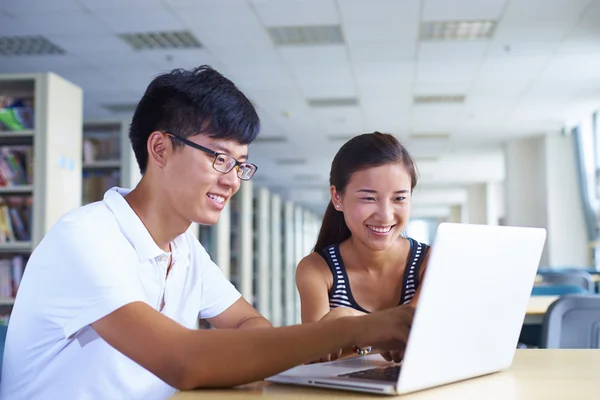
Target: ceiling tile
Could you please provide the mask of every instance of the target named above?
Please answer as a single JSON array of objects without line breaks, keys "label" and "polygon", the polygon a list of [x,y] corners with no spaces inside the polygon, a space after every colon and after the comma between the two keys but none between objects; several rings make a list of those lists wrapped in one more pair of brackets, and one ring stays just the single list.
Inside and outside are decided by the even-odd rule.
[{"label": "ceiling tile", "polygon": [[109,10],[120,10],[118,11],[126,10],[157,9],[164,9],[163,3],[159,0],[129,0],[125,1],[121,0],[104,0],[100,1],[94,0],[77,0],[87,9],[94,12]]},{"label": "ceiling tile", "polygon": [[98,11],[96,14],[97,18],[101,21],[114,32],[119,33],[129,33],[167,31],[183,30],[184,24],[168,10],[164,9],[117,10]]},{"label": "ceiling tile", "polygon": [[482,60],[485,56],[490,45],[489,41],[481,40],[482,41],[458,42],[423,42],[419,43],[418,56],[419,61],[435,61],[460,60],[476,62]]},{"label": "ceiling tile", "polygon": [[311,113],[314,115],[319,130],[318,137],[327,134],[344,134],[348,133],[353,134],[359,134],[363,129],[363,124],[360,107],[333,107],[325,109],[313,109]]},{"label": "ceiling tile", "polygon": [[397,23],[380,23],[364,24],[346,23],[343,28],[346,41],[349,45],[363,44],[368,45],[379,45],[383,44],[400,48],[403,46],[410,46],[416,43],[418,36],[418,24],[406,24],[400,25]]},{"label": "ceiling tile", "polygon": [[448,60],[448,61],[441,63],[438,61],[425,61],[417,63],[417,82],[422,82],[426,83],[431,82],[472,82],[480,63],[475,62]]},{"label": "ceiling tile", "polygon": [[235,4],[228,2],[214,2],[209,6],[202,6],[171,7],[174,13],[196,36],[200,41],[204,45],[218,57],[220,53],[252,49],[273,50],[273,45],[265,29],[256,15],[246,2]]},{"label": "ceiling tile", "polygon": [[391,87],[397,85],[405,86],[412,84],[416,71],[416,63],[406,62],[389,62],[387,63],[373,62],[367,63],[355,63],[353,68],[357,83],[361,87],[369,88],[369,86],[380,87]]},{"label": "ceiling tile", "polygon": [[252,2],[255,11],[264,25],[269,27],[276,26],[298,26],[321,25],[334,25],[339,24],[339,19],[334,0],[290,0],[282,1],[272,0],[268,1],[262,0]]},{"label": "ceiling tile", "polygon": [[98,34],[105,34],[110,32],[109,29],[93,16],[83,11],[70,11],[66,12],[54,12],[41,15],[24,15],[21,20],[30,26],[35,26],[40,34],[47,35],[75,35]]},{"label": "ceiling tile", "polygon": [[472,20],[498,20],[506,6],[507,0],[457,0],[453,1],[443,0],[424,0],[423,4],[422,17],[423,21],[449,21]]},{"label": "ceiling tile", "polygon": [[36,26],[27,23],[19,18],[6,15],[0,14],[0,36],[22,36],[35,35],[40,34]]},{"label": "ceiling tile", "polygon": [[411,62],[416,60],[416,43],[386,42],[381,42],[377,43],[367,43],[353,44],[347,46],[350,58],[354,63],[383,63],[406,62]]},{"label": "ceiling tile", "polygon": [[26,1],[20,0],[3,0],[1,6],[9,13],[17,16],[35,14],[44,14],[50,12],[81,11],[82,11],[82,8],[76,0],[54,0],[50,1],[42,0],[30,0]]},{"label": "ceiling tile", "polygon": [[529,23],[536,22],[555,22],[562,21],[574,23],[579,19],[582,13],[594,0],[529,0],[525,1],[510,1],[509,5],[503,19],[506,21],[517,21]]},{"label": "ceiling tile", "polygon": [[366,24],[395,22],[397,25],[414,24],[418,23],[420,6],[420,0],[404,0],[400,1],[394,0],[370,0],[367,2],[363,0],[344,0],[338,2],[339,7],[342,19],[344,23]]},{"label": "ceiling tile", "polygon": [[61,35],[45,35],[52,42],[62,48],[67,52],[77,54],[81,53],[102,52],[109,52],[109,51],[118,53],[127,52],[131,52],[131,48],[112,33],[106,33],[102,34],[93,34]]},{"label": "ceiling tile", "polygon": [[108,87],[116,87],[117,83],[116,80],[98,70],[87,67],[81,68],[75,68],[71,67],[69,68],[61,68],[58,72],[58,74],[75,84],[84,89],[84,92],[88,92],[101,91]]},{"label": "ceiling tile", "polygon": [[463,105],[421,105],[412,107],[412,116],[411,127],[413,132],[438,133],[445,133],[453,129],[454,126],[458,121],[463,111],[464,107]]}]

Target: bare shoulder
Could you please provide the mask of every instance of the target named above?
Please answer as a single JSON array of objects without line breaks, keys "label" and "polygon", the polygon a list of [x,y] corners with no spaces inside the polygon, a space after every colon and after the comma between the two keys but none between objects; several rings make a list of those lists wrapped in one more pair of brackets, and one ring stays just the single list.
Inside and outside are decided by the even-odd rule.
[{"label": "bare shoulder", "polygon": [[324,258],[320,254],[316,252],[312,252],[301,260],[297,267],[296,274],[297,279],[309,279],[320,278],[332,283],[331,273],[327,264]]}]

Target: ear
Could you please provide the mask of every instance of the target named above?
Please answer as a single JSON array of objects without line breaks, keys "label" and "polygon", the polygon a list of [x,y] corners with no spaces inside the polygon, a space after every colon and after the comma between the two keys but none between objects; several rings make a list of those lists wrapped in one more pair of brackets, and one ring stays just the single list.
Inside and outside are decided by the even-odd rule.
[{"label": "ear", "polygon": [[342,196],[341,195],[337,190],[335,186],[333,185],[331,186],[330,187],[330,194],[332,203],[334,207],[337,211],[343,212]]},{"label": "ear", "polygon": [[158,131],[153,131],[150,135],[147,141],[148,161],[156,164],[160,168],[164,168],[167,163],[168,154],[172,152],[171,142],[168,136]]}]

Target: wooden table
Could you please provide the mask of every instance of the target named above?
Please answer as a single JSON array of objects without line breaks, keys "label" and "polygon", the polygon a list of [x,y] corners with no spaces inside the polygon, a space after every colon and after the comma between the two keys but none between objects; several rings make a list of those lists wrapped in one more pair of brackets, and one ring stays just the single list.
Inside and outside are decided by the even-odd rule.
[{"label": "wooden table", "polygon": [[[580,400],[600,399],[600,381],[598,377],[600,369],[600,350],[517,350],[513,364],[509,369],[503,372],[402,396],[401,399],[414,400],[477,399],[527,400],[574,399]],[[265,397],[276,399],[364,399],[369,398],[386,399],[382,396],[332,390],[280,385],[261,382],[233,389],[221,390],[205,390],[182,392],[177,393],[171,400],[213,399],[217,400],[246,399]]]}]

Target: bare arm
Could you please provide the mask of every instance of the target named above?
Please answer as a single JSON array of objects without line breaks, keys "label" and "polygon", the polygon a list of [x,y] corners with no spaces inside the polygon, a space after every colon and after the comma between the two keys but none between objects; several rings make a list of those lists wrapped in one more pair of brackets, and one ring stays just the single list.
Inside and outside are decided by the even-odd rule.
[{"label": "bare arm", "polygon": [[229,386],[258,380],[307,361],[337,347],[343,335],[343,324],[322,324],[318,326],[298,326],[294,329],[284,328],[270,328],[245,330],[231,329],[209,330],[190,330],[162,315],[144,303],[130,303],[96,322],[92,325],[98,334],[112,346],[159,377],[169,384],[179,389],[189,389],[197,387],[218,387]]},{"label": "bare arm", "polygon": [[[350,308],[340,307],[330,310],[328,293],[329,287],[332,283],[331,272],[322,257],[316,253],[312,253],[301,261],[297,267],[296,276],[296,282],[301,301],[301,314],[303,323],[332,320],[337,318],[364,315],[364,313]],[[332,353],[325,353],[319,357],[318,361],[323,362],[333,360],[353,353],[350,345],[349,347],[341,348]]]},{"label": "bare arm", "polygon": [[318,254],[313,252],[302,260],[299,264],[296,271],[296,284],[299,292],[301,303],[301,315],[303,323],[319,321],[330,311],[328,294],[330,283],[332,280],[331,273],[324,259]]},{"label": "bare arm", "polygon": [[409,308],[395,309],[356,318],[340,318],[335,320],[277,328],[251,329],[191,330],[184,327],[141,302],[133,302],[120,308],[92,324],[97,333],[109,344],[172,386],[182,390],[200,387],[222,387],[238,385],[262,379],[297,365],[305,363],[342,347],[372,343],[397,348],[405,345],[412,317]]},{"label": "bare arm", "polygon": [[222,313],[215,317],[206,320],[214,327],[220,329],[236,329],[259,328],[263,328],[272,327],[272,324],[247,302],[244,298],[240,298],[235,303]]}]

